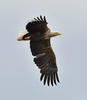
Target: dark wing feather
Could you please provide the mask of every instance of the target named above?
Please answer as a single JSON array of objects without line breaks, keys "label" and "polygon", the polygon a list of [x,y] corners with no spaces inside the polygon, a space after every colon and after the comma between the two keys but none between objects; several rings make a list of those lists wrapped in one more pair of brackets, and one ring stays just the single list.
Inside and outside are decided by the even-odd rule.
[{"label": "dark wing feather", "polygon": [[39,17],[36,18],[38,19],[36,20],[41,21]]},{"label": "dark wing feather", "polygon": [[41,15],[40,16],[41,21],[44,21]]},{"label": "dark wing feather", "polygon": [[44,15],[44,20],[46,23],[46,19]]},{"label": "dark wing feather", "polygon": [[39,19],[39,17],[35,18],[34,19],[33,21],[29,22],[26,26],[27,31],[30,33],[31,33],[32,36],[32,34],[41,33],[42,34],[46,32],[49,28],[47,26],[48,23],[47,22],[45,16],[43,18],[41,15]]},{"label": "dark wing feather", "polygon": [[[53,87],[54,83],[56,85],[57,84],[56,81],[60,82],[59,81],[59,80],[57,72],[58,70],[56,64],[56,59],[53,51],[50,45],[50,40],[44,40],[46,39],[39,41],[30,41],[31,51],[34,56],[36,56],[36,58],[34,58],[34,61],[36,65],[37,65],[40,70],[41,75],[40,80],[42,81],[43,80],[44,85],[47,83],[49,87],[50,82]],[[38,56],[39,55],[41,56]]]}]

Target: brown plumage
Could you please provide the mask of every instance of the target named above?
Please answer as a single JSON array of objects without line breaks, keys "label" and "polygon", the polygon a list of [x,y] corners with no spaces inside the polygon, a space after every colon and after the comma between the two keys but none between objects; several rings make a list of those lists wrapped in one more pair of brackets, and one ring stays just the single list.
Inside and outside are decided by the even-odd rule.
[{"label": "brown plumage", "polygon": [[34,21],[28,23],[26,26],[27,31],[31,33],[32,34],[36,33],[34,34],[38,33],[42,33],[41,34],[46,32],[48,29],[46,20],[45,15],[43,19],[41,15],[39,19],[39,17],[36,18],[38,19],[34,18],[36,20],[32,20]]},{"label": "brown plumage", "polygon": [[44,85],[47,83],[49,87],[50,82],[53,87],[54,83],[56,85],[59,80],[58,75],[58,71],[56,63],[56,58],[54,53],[51,47],[50,41],[50,37],[58,35],[58,34],[61,35],[61,34],[56,32],[56,34],[54,31],[54,33],[50,31],[51,30],[47,27],[47,23],[48,24],[44,15],[43,19],[41,15],[39,19],[39,17],[35,18],[34,19],[34,20],[30,22],[26,25],[26,29],[28,32],[28,33],[24,35],[22,39],[25,40],[25,37],[29,36],[30,38],[30,45],[31,51],[33,56],[35,56],[34,61],[36,65],[37,65],[40,70],[41,75],[40,79],[41,81],[43,80]]},{"label": "brown plumage", "polygon": [[[37,56],[34,58],[34,60],[35,64],[39,67],[37,68],[40,68],[41,76],[40,80],[42,81],[43,77],[44,79],[44,85],[46,82],[46,80],[49,86],[50,80],[51,78],[51,84],[53,85],[54,82],[56,85],[56,79],[59,83],[59,81],[57,73],[57,69],[58,71],[56,64],[56,59],[53,51],[50,44],[50,39],[45,39],[47,40],[44,39],[43,41],[43,39],[39,41],[30,41],[30,43],[31,51],[34,56]],[[39,57],[36,55],[41,54],[43,54],[39,56]]]}]

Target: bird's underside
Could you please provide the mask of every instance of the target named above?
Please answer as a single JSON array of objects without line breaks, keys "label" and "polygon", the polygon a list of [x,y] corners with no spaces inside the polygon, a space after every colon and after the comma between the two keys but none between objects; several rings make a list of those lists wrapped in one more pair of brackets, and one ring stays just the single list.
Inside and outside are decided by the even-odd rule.
[{"label": "bird's underside", "polygon": [[50,83],[53,87],[54,83],[56,85],[58,81],[59,83],[58,73],[58,69],[56,63],[56,58],[54,53],[51,47],[50,41],[50,37],[57,35],[61,35],[61,34],[57,32],[55,33],[51,33],[50,29],[47,27],[47,23],[48,24],[44,15],[43,19],[41,15],[39,19],[39,17],[35,18],[34,19],[34,20],[30,22],[26,25],[26,30],[29,32],[26,34],[22,37],[21,37],[22,39],[19,38],[19,40],[30,40],[30,45],[31,51],[33,56],[35,56],[34,61],[36,65],[37,65],[40,70],[41,75],[40,79],[41,81],[43,80],[44,85],[47,84],[48,84],[49,87]]}]

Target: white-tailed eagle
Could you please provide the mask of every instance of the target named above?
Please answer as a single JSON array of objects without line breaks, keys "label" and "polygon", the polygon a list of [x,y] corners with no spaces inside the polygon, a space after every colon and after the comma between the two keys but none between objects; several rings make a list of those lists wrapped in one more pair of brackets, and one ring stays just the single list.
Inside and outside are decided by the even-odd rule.
[{"label": "white-tailed eagle", "polygon": [[62,35],[61,34],[60,32],[51,32],[51,31],[47,26],[48,23],[47,22],[45,16],[44,17],[40,16],[41,17],[34,18],[34,20],[28,23],[26,26],[27,33],[25,33],[25,34],[18,37],[18,41],[26,40],[30,40],[30,45],[31,51],[33,56],[35,56],[34,61],[36,65],[37,65],[40,70],[41,75],[40,80],[42,81],[43,79],[44,86],[47,82],[48,86],[49,86],[51,82],[52,87],[55,83],[56,86],[57,82],[59,82],[58,73],[58,69],[56,63],[56,58],[54,53],[51,47],[50,40],[50,38],[58,35]]}]

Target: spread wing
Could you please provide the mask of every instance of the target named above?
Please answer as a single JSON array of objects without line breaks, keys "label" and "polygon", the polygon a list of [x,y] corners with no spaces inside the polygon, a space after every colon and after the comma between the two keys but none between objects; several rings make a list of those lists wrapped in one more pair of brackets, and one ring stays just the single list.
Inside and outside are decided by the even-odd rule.
[{"label": "spread wing", "polygon": [[48,24],[44,15],[43,19],[41,15],[39,19],[39,17],[35,18],[34,19],[33,21],[29,22],[26,26],[27,31],[32,34],[41,33],[41,34],[45,33],[48,29],[47,24]]},{"label": "spread wing", "polygon": [[56,59],[53,51],[50,44],[50,40],[48,39],[46,40],[45,38],[44,40],[32,41],[31,39],[30,43],[31,51],[33,55],[33,56],[37,56],[34,58],[35,65],[36,64],[40,70],[41,75],[40,80],[42,81],[43,79],[44,85],[47,83],[49,87],[50,82],[53,87],[54,82],[56,85],[58,80],[59,83],[59,80],[57,72],[58,70],[56,64]]}]

